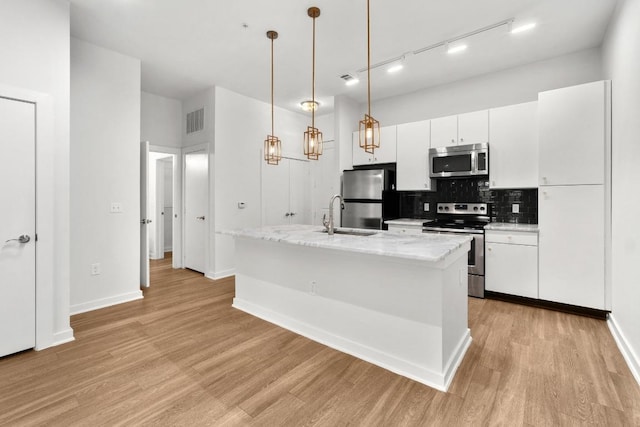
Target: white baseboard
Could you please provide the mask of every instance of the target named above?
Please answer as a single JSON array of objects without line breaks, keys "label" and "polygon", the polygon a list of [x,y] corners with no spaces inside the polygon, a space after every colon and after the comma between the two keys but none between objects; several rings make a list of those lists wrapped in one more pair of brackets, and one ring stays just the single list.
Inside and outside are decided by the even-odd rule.
[{"label": "white baseboard", "polygon": [[134,292],[123,294],[101,299],[70,306],[70,315],[73,315],[82,313],[119,304],[144,298],[143,297],[142,291],[139,290]]},{"label": "white baseboard", "polygon": [[212,280],[216,280],[228,277],[235,275],[235,267],[234,269],[222,270],[224,271],[216,272],[209,272],[204,276]]},{"label": "white baseboard", "polygon": [[72,328],[68,328],[68,329],[54,333],[54,340],[52,346],[55,346],[70,342],[75,340],[73,333],[73,329]]},{"label": "white baseboard", "polygon": [[635,353],[633,349],[629,344],[626,338],[615,319],[613,314],[609,314],[607,323],[614,339],[625,360],[638,384],[640,385],[640,358]]},{"label": "white baseboard", "polygon": [[455,352],[449,361],[444,375],[395,356],[334,334],[287,316],[235,297],[232,306],[247,313],[284,328],[315,341],[373,364],[436,389],[446,392],[455,374],[471,343],[471,338],[469,329],[461,340]]}]

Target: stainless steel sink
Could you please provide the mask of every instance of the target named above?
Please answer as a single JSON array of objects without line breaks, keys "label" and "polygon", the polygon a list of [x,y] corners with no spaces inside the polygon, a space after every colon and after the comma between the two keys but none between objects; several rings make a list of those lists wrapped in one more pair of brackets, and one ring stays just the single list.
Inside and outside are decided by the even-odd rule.
[{"label": "stainless steel sink", "polygon": [[[344,235],[361,236],[371,236],[377,234],[377,231],[354,230],[349,230],[335,229],[334,234]],[[322,230],[319,232],[328,233],[328,230]]]}]

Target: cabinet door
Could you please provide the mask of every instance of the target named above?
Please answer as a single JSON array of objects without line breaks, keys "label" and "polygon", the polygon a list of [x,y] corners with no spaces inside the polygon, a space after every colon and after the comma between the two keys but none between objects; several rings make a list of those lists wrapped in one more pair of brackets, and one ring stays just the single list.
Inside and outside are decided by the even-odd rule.
[{"label": "cabinet door", "polygon": [[371,164],[373,158],[371,154],[364,151],[364,149],[359,146],[359,132],[354,132],[352,136],[352,148],[353,152],[352,157],[353,155],[352,162],[353,166]]},{"label": "cabinet door", "polygon": [[488,110],[483,110],[479,111],[473,112],[458,115],[458,145],[484,143],[489,142],[489,123]]},{"label": "cabinet door", "polygon": [[397,126],[387,126],[380,129],[380,148],[376,149],[373,155],[372,163],[391,163],[396,162],[396,145],[397,137],[396,132]]},{"label": "cabinet door", "polygon": [[538,135],[537,102],[530,102],[493,109],[489,110],[490,150],[490,188],[535,188],[538,184]]},{"label": "cabinet door", "polygon": [[580,186],[554,186],[542,187],[539,191],[539,293],[540,299],[599,309],[605,309],[605,281],[604,268],[605,264],[604,217],[604,185],[582,185]]},{"label": "cabinet door", "polygon": [[458,116],[454,115],[455,116],[450,116],[433,119],[431,121],[431,148],[443,147],[457,144],[458,134]]},{"label": "cabinet door", "polygon": [[[288,184],[289,194],[289,209],[290,215],[289,219],[291,224],[311,224],[311,205],[310,192],[311,188],[310,175],[310,166],[308,161],[289,159],[289,180]],[[287,187],[280,190],[283,192]]]},{"label": "cabinet door", "polygon": [[602,81],[539,93],[539,136],[540,140],[539,157],[539,169],[540,185],[604,184],[605,160],[606,99],[608,91],[606,83]]},{"label": "cabinet door", "polygon": [[538,248],[535,246],[494,243],[485,243],[485,286],[487,290],[538,299]]},{"label": "cabinet door", "polygon": [[431,190],[431,181],[429,177],[428,164],[428,151],[430,147],[430,120],[410,123],[397,126],[397,154],[396,177],[396,187],[398,191]]},{"label": "cabinet door", "polygon": [[289,204],[289,159],[282,159],[278,165],[268,165],[263,160],[262,165],[262,224],[268,226],[289,224],[290,213]]}]

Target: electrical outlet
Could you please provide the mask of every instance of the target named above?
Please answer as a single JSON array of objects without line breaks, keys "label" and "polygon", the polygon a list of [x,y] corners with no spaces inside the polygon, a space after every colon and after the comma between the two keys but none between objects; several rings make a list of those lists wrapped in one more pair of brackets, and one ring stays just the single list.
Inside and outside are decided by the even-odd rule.
[{"label": "electrical outlet", "polygon": [[118,202],[112,202],[110,208],[110,213],[122,213],[123,211],[122,204]]},{"label": "electrical outlet", "polygon": [[310,286],[310,294],[312,295],[316,295],[317,293],[317,285],[315,281],[311,281]]},{"label": "electrical outlet", "polygon": [[100,263],[94,263],[90,265],[91,269],[91,275],[100,275],[101,273],[101,268]]},{"label": "electrical outlet", "polygon": [[512,204],[512,213],[518,213],[520,212],[519,208],[519,204]]},{"label": "electrical outlet", "polygon": [[429,210],[429,203],[425,202],[424,204],[423,202],[423,210],[424,212],[428,212]]}]

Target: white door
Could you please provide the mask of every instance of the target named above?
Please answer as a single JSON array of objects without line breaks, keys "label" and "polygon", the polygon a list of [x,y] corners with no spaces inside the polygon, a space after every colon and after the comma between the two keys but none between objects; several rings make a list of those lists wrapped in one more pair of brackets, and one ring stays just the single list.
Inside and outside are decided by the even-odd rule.
[{"label": "white door", "polygon": [[207,195],[208,189],[208,162],[206,150],[199,151],[185,154],[185,232],[184,243],[185,241],[184,253],[185,267],[203,273],[205,272],[206,257],[205,250],[205,240],[207,236],[207,230],[206,225],[208,218],[206,218],[208,199]]},{"label": "white door", "polygon": [[0,207],[0,223],[2,227],[0,231],[0,357],[34,347],[35,341],[35,106],[29,103],[0,98]]},{"label": "white door", "polygon": [[140,284],[143,289],[149,287],[149,248],[148,225],[149,221],[148,216],[148,199],[149,181],[148,177],[149,161],[149,141],[142,141],[140,148],[140,225]]},{"label": "white door", "polygon": [[289,204],[289,159],[282,159],[278,165],[269,165],[262,161],[262,225],[267,226],[280,225],[289,224],[290,213]]},{"label": "white door", "polygon": [[308,161],[290,159],[289,164],[289,211],[291,224],[311,224],[311,202],[310,191],[311,187],[310,176],[310,167]]}]

